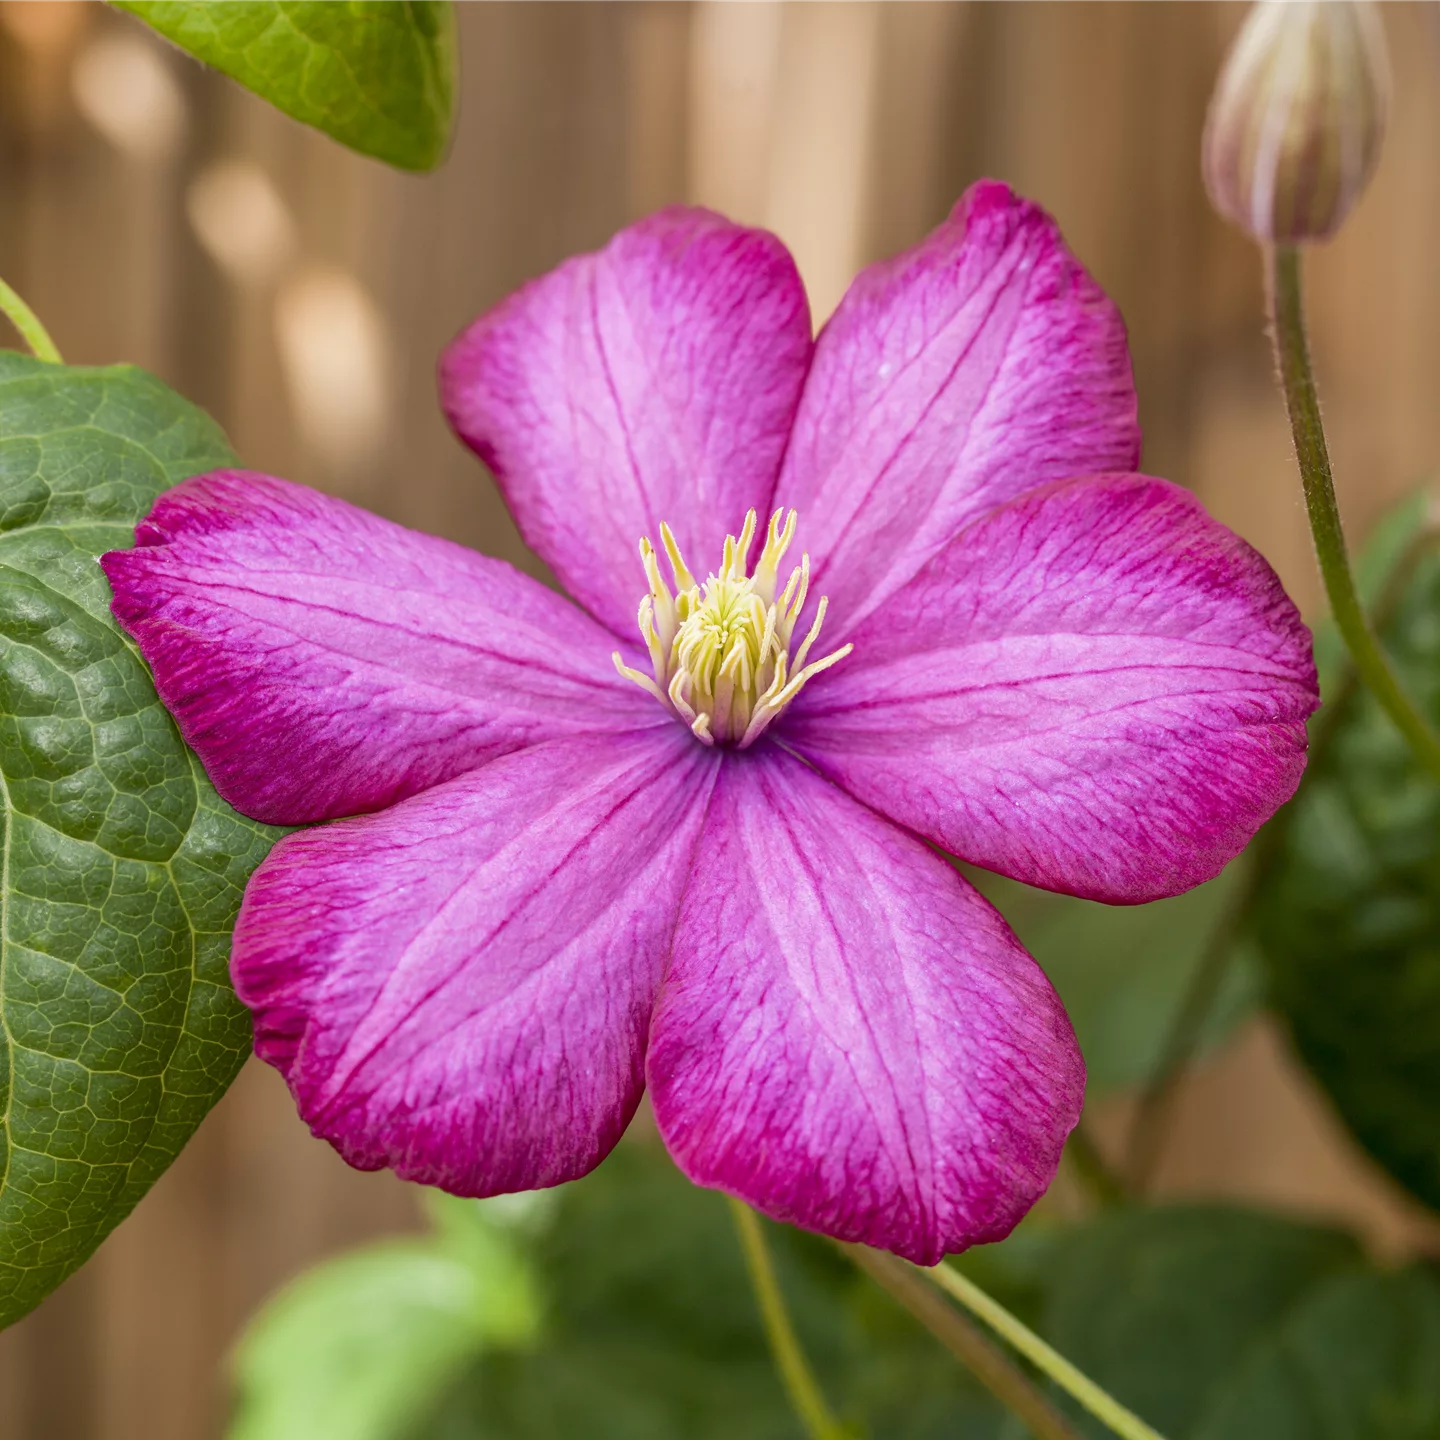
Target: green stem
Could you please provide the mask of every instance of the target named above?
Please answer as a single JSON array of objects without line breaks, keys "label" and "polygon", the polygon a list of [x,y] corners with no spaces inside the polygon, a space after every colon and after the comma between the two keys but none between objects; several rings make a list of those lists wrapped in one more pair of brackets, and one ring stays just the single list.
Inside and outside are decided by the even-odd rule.
[{"label": "green stem", "polygon": [[847,1440],[846,1433],[832,1415],[804,1355],[791,1322],[773,1268],[759,1218],[748,1206],[730,1197],[729,1202],[772,1353],[792,1405],[811,1440]]},{"label": "green stem", "polygon": [[[1371,605],[1376,629],[1383,631],[1394,617],[1405,597],[1409,584],[1420,561],[1440,544],[1440,531],[1432,521],[1426,521],[1412,538],[1386,578],[1382,589]],[[1310,724],[1310,746],[1308,764],[1314,766],[1326,751],[1340,721],[1361,685],[1353,663],[1341,673],[1322,709]],[[1270,823],[1265,833],[1270,839],[1267,851],[1278,852],[1294,808],[1287,805]]]},{"label": "green stem", "polygon": [[954,1267],[943,1260],[938,1266],[919,1271],[990,1326],[1055,1383],[1124,1440],[1163,1440],[1159,1433],[1117,1402]]},{"label": "green stem", "polygon": [[938,1338],[993,1396],[1027,1426],[1035,1440],[1079,1440],[1077,1432],[1019,1367],[990,1339],[925,1283],[915,1268],[889,1254],[858,1245],[836,1243],[846,1255]]},{"label": "green stem", "polygon": [[1335,493],[1304,324],[1299,251],[1292,245],[1271,246],[1267,255],[1267,280],[1275,356],[1290,420],[1312,535],[1334,621],[1352,656],[1357,672],[1405,737],[1419,760],[1436,778],[1440,778],[1440,737],[1405,693],[1375,637],[1361,607],[1349,561]]},{"label": "green stem", "polygon": [[0,310],[10,321],[37,359],[47,363],[62,364],[63,360],[56,346],[34,312],[8,284],[0,279]]}]

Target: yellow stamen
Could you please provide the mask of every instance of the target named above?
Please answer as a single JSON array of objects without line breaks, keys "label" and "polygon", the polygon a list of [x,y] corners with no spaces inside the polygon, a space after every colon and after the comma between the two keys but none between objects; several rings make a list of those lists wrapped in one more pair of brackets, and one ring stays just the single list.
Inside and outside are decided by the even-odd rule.
[{"label": "yellow stamen", "polygon": [[[668,525],[662,521],[660,529],[662,540],[678,589],[684,591],[696,588],[696,583],[684,560],[678,545]],[[650,547],[650,542],[647,538],[642,540],[642,547]]]},{"label": "yellow stamen", "polygon": [[625,665],[617,651],[614,658],[618,671],[668,707],[702,743],[746,747],[753,744],[810,679],[851,653],[850,644],[813,663],[806,660],[822,629],[828,602],[822,595],[810,629],[792,658],[792,636],[809,594],[809,557],[804,553],[776,599],[780,563],[795,538],[799,521],[795,511],[777,510],[768,523],[765,542],[752,575],[746,569],[759,522],[755,510],[748,511],[739,536],[726,536],[719,569],[700,584],[692,574],[668,525],[662,523],[659,533],[674,581],[674,594],[661,575],[657,553],[648,538],[640,540],[640,554],[650,592],[641,601],[637,619],[652,665],[653,679]]}]

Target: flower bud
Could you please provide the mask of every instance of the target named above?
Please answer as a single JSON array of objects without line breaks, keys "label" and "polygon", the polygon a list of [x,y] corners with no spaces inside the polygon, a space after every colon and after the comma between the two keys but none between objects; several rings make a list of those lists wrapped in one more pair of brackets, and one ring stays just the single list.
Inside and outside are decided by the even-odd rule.
[{"label": "flower bud", "polygon": [[1288,243],[1326,238],[1338,228],[1364,189],[1378,160],[1388,109],[1390,77],[1383,33],[1375,8],[1366,0],[1261,0],[1253,8],[1227,57],[1210,107],[1203,144],[1203,170],[1207,191],[1218,210],[1261,242]]}]

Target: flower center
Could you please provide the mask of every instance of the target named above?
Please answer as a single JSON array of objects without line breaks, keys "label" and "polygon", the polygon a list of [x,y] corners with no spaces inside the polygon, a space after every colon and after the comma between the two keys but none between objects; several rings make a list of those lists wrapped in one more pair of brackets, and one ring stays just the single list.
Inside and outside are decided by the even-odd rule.
[{"label": "flower center", "polygon": [[656,697],[705,744],[752,745],[812,677],[847,656],[854,647],[848,644],[821,659],[806,663],[823,623],[828,599],[820,597],[813,624],[792,657],[791,639],[809,592],[809,558],[805,553],[776,598],[779,566],[796,533],[797,512],[777,511],[770,521],[766,540],[753,574],[747,574],[748,555],[755,535],[758,514],[749,510],[739,537],[726,536],[721,567],[700,585],[691,573],[667,524],[661,524],[661,536],[675,584],[674,596],[662,576],[656,552],[648,537],[640,541],[640,554],[650,588],[639,607],[639,627],[650,654],[654,679],[625,664],[617,651],[613,658],[619,672]]}]

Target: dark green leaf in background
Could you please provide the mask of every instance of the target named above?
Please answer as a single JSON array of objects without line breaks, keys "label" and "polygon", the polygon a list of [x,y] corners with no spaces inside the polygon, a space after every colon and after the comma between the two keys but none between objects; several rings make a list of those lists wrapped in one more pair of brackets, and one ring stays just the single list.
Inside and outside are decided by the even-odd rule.
[{"label": "dark green leaf in background", "polygon": [[[532,1315],[531,1302],[506,1308],[492,1279],[468,1283],[457,1271],[454,1239],[391,1242],[317,1267],[261,1310],[241,1343],[238,1357],[239,1407],[228,1440],[296,1440],[322,1431],[299,1422],[326,1413],[324,1432],[357,1440],[727,1440],[796,1440],[801,1432],[774,1369],[726,1202],[684,1181],[657,1143],[629,1140],[590,1177],[535,1199],[551,1202],[546,1224],[523,1248],[542,1315],[539,1328],[481,1335],[476,1315]],[[806,1349],[832,1402],[856,1434],[886,1440],[1024,1440],[1024,1429],[999,1409],[932,1338],[823,1240],[765,1223],[778,1274]],[[984,1282],[1018,1310],[1033,1310],[1045,1239],[1018,1237],[983,1262]],[[378,1397],[372,1419],[352,1407],[351,1390]],[[444,1263],[449,1280],[427,1292],[426,1269]],[[471,1368],[456,1380],[452,1362],[467,1352]],[[494,1226],[493,1201],[472,1212]]]},{"label": "dark green leaf in background", "polygon": [[[1429,1205],[1440,1207],[1440,786],[1417,766],[1406,743],[1366,690],[1350,687],[1318,716],[1315,751],[1302,790],[1282,820],[1278,848],[1257,901],[1256,931],[1265,956],[1271,1000],[1287,1022],[1299,1052],[1362,1145],[1398,1180]],[[1381,633],[1405,683],[1432,719],[1440,719],[1440,556],[1432,547],[1411,558]],[[1384,533],[1392,563],[1403,553],[1391,525]],[[1419,513],[1413,502],[1404,511],[1413,534]]]},{"label": "dark green leaf in background", "polygon": [[0,898],[0,1326],[25,1313],[87,1257],[174,1158],[249,1053],[249,1021],[228,984],[229,937],[245,882],[278,833],[239,817],[217,797],[156,696],[147,669],[109,616],[109,591],[95,557],[133,543],[133,528],[161,491],[192,474],[234,461],[214,422],[151,377],[133,368],[72,369],[0,351],[0,778],[4,787]]},{"label": "dark green leaf in background", "polygon": [[449,0],[145,0],[113,0],[185,50],[228,75],[293,118],[317,128],[355,150],[408,170],[430,170],[442,160],[450,134],[455,100],[454,16]]},{"label": "dark green leaf in background", "polygon": [[[630,1144],[615,1153],[594,1175],[562,1190],[556,1222],[537,1248],[535,1258],[548,1304],[543,1346],[528,1354],[492,1354],[448,1400],[424,1435],[429,1440],[528,1440],[533,1437],[574,1436],[578,1440],[714,1440],[743,1435],[749,1440],[793,1440],[795,1421],[774,1373],[724,1202],[717,1194],[692,1190],[664,1157]],[[793,1268],[783,1278],[815,1362],[830,1379],[841,1339],[815,1290],[796,1296]]]},{"label": "dark green leaf in background", "polygon": [[[1171,1440],[1189,1438],[1227,1382],[1269,1344],[1295,1307],[1331,1277],[1357,1270],[1361,1257],[1352,1241],[1334,1232],[1294,1225],[1278,1217],[1218,1207],[1179,1207],[1118,1212],[1065,1239],[1058,1247],[1045,1310],[1045,1337],[1079,1368]],[[1106,1428],[1077,1415],[1089,1434],[1108,1435]]]},{"label": "dark green leaf in background", "polygon": [[1429,1272],[1414,1270],[1396,1275],[1340,1274],[1308,1294],[1219,1395],[1192,1440],[1432,1440],[1440,1433],[1440,1287]]},{"label": "dark green leaf in background", "polygon": [[[1440,1286],[1427,1269],[1387,1275],[1367,1267],[1353,1241],[1335,1232],[1295,1224],[1276,1216],[1230,1208],[1191,1206],[1115,1213],[1057,1242],[1044,1323],[1047,1338],[1088,1375],[1172,1440],[1433,1440],[1440,1432]],[[1111,1432],[1079,1413],[1075,1423],[1098,1440]]]},{"label": "dark green leaf in background", "polygon": [[[802,1430],[776,1378],[723,1199],[685,1183],[657,1145],[628,1141],[589,1178],[527,1201],[547,1224],[501,1233],[492,1202],[443,1201],[439,1237],[386,1243],[321,1265],[265,1305],[240,1344],[240,1406],[228,1440],[294,1440],[321,1432],[366,1440],[799,1440]],[[1345,1234],[1223,1205],[1121,1210],[1067,1232],[1034,1217],[1007,1241],[960,1256],[962,1268],[1114,1395],[1174,1440],[1434,1440],[1440,1433],[1440,1288],[1427,1270],[1377,1274]],[[1024,1440],[1025,1428],[998,1408],[939,1343],[820,1239],[767,1222],[765,1229],[796,1327],[825,1392],[851,1434],[871,1440]],[[1080,1433],[1100,1439],[1111,1433],[1059,1394]],[[473,1260],[454,1241],[457,1220],[484,1239]]]}]

